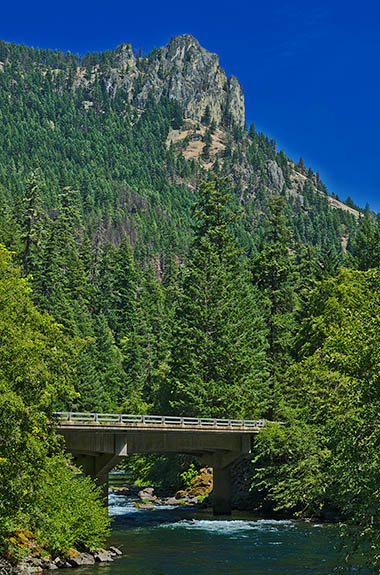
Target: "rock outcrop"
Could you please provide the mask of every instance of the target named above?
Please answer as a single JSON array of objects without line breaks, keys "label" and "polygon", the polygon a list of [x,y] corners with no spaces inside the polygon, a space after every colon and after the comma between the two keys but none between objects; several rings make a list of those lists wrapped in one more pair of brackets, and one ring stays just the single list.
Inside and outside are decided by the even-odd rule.
[{"label": "rock outcrop", "polygon": [[[208,106],[211,117],[219,125],[224,118],[228,118],[242,128],[245,124],[245,110],[243,90],[235,76],[227,77],[225,71],[220,67],[218,56],[202,47],[192,35],[183,35],[172,38],[168,45],[152,52],[148,58],[135,56],[131,44],[122,43],[116,50],[112,68],[107,74],[103,74],[106,88],[113,96],[120,87],[127,91],[129,102],[142,109],[151,93],[158,98],[165,96],[177,100],[183,109],[185,117],[200,122]],[[84,74],[78,79],[78,84],[87,83]]]},{"label": "rock outcrop", "polygon": [[269,160],[267,165],[267,169],[270,182],[272,188],[276,190],[277,192],[281,192],[285,183],[285,179],[282,171],[279,165],[273,160]]}]

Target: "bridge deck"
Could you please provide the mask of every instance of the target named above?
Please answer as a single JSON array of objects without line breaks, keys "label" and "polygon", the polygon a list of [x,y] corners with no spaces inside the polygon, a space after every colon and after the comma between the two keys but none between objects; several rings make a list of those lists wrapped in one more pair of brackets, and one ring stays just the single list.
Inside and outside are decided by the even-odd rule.
[{"label": "bridge deck", "polygon": [[132,431],[145,431],[176,432],[227,433],[249,433],[247,434],[258,433],[265,425],[265,420],[245,420],[223,419],[199,418],[165,416],[143,415],[114,414],[78,413],[64,412],[54,413],[58,420],[58,428],[67,428],[78,431],[85,430],[109,432]]},{"label": "bridge deck", "polygon": [[86,430],[87,431],[118,432],[127,431],[164,432],[174,432],[178,433],[183,432],[196,432],[204,434],[207,433],[227,434],[231,433],[246,434],[255,434],[260,432],[263,427],[243,427],[225,428],[211,426],[205,427],[189,426],[171,426],[167,424],[160,425],[150,424],[131,424],[115,423],[111,424],[87,422],[60,422],[57,429],[68,429],[78,431]]}]

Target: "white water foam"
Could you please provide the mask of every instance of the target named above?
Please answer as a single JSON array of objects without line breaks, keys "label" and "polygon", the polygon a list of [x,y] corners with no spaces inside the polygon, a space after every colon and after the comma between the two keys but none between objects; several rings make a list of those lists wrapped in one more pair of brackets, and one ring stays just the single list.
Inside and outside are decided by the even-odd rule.
[{"label": "white water foam", "polygon": [[134,501],[127,497],[128,496],[116,495],[110,492],[108,501],[109,503],[109,517],[115,517],[137,512],[139,511],[134,505]]},{"label": "white water foam", "polygon": [[[141,503],[140,499],[122,495],[111,493],[110,492],[108,501],[109,505],[109,517],[115,517],[133,514],[142,514],[144,511],[139,509],[135,504],[137,503]],[[163,505],[155,505],[153,509],[145,512],[150,514],[156,511],[173,509],[177,506]]]},{"label": "white water foam", "polygon": [[268,520],[262,519],[253,521],[237,520],[183,520],[173,523],[160,525],[160,528],[176,529],[180,528],[190,530],[197,530],[206,531],[212,533],[218,533],[228,535],[238,534],[242,535],[244,532],[251,531],[259,531],[276,532],[283,527],[287,526],[287,529],[294,527],[294,522],[287,520]]}]

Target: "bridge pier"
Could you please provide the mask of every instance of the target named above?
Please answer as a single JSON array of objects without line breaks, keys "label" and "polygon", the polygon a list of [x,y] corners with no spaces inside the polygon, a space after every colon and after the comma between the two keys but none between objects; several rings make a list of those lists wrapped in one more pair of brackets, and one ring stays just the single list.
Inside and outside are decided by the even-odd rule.
[{"label": "bridge pier", "polygon": [[223,467],[213,467],[213,513],[215,516],[220,515],[231,515],[231,499],[232,497],[230,465]]},{"label": "bridge pier", "polygon": [[104,454],[100,455],[83,455],[79,456],[75,459],[75,463],[82,468],[85,475],[89,475],[96,482],[97,486],[101,488],[101,498],[105,506],[108,506],[108,502],[109,480],[108,475],[111,470],[120,462],[121,458],[120,456],[109,454]]},{"label": "bridge pier", "polygon": [[215,452],[211,454],[205,454],[199,457],[201,463],[213,468],[213,513],[215,516],[222,515],[231,515],[232,505],[231,469],[233,464],[244,455],[240,452],[233,451],[225,452]]}]

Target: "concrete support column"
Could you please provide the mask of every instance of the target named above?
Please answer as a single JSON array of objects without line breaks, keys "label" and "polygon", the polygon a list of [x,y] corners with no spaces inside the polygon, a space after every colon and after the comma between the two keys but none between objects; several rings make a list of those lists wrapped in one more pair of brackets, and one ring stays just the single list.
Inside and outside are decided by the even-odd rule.
[{"label": "concrete support column", "polygon": [[231,515],[231,498],[232,494],[231,489],[231,466],[222,467],[214,466],[213,471],[213,515]]},{"label": "concrete support column", "polygon": [[105,506],[108,507],[108,500],[109,484],[109,480],[108,473],[102,475],[98,475],[95,479],[97,486],[101,488],[101,498]]},{"label": "concrete support column", "polygon": [[85,475],[89,475],[101,489],[101,497],[105,506],[108,506],[108,489],[109,485],[108,474],[113,467],[119,463],[121,457],[110,454],[104,454],[100,455],[84,455],[76,458],[76,464],[82,468]]},{"label": "concrete support column", "polygon": [[206,453],[198,457],[202,465],[206,465],[213,468],[213,515],[230,515],[231,513],[232,502],[231,467],[241,456],[241,452],[236,451],[222,452]]}]

